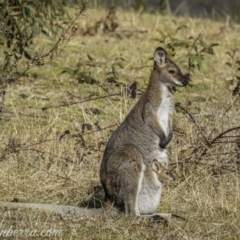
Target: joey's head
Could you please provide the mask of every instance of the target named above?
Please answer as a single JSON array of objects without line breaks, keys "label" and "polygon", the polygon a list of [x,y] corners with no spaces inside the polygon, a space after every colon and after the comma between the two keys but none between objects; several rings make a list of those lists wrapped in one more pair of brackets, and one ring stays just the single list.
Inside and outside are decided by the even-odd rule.
[{"label": "joey's head", "polygon": [[155,173],[157,178],[160,182],[164,182],[172,180],[174,180],[174,176],[164,167],[155,159],[154,159],[152,163],[152,169],[154,173]]},{"label": "joey's head", "polygon": [[167,53],[163,48],[159,47],[155,50],[154,57],[154,68],[159,74],[159,79],[160,81],[168,86],[178,86],[182,87],[187,85],[188,83],[188,77],[182,74],[181,70],[179,68],[175,63],[170,60]]}]

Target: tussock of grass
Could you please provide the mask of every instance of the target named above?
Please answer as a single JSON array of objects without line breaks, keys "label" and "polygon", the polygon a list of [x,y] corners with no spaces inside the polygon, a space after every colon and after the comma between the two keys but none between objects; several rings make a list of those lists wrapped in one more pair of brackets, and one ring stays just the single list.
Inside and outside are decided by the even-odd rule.
[{"label": "tussock of grass", "polygon": [[[127,96],[127,86],[137,80],[139,95],[146,87],[152,65],[151,59],[154,49],[159,45],[166,47],[168,40],[162,44],[152,39],[160,38],[159,31],[175,31],[177,27],[184,24],[189,26],[177,32],[176,37],[185,41],[191,36],[196,37],[200,32],[207,43],[218,42],[214,55],[205,54],[201,69],[196,68],[192,77],[192,86],[176,91],[176,99],[186,111],[176,108],[174,135],[170,150],[171,162],[170,167],[177,180],[165,186],[162,200],[158,210],[162,212],[171,212],[185,217],[186,221],[173,223],[166,227],[137,222],[126,217],[116,220],[101,221],[96,219],[67,219],[57,216],[30,210],[9,210],[2,208],[0,230],[13,225],[15,229],[22,228],[53,228],[62,229],[65,237],[69,239],[139,239],[239,239],[240,233],[239,205],[240,201],[239,173],[240,167],[239,144],[240,129],[233,130],[221,136],[221,133],[229,129],[240,126],[240,108],[239,99],[231,95],[232,85],[228,84],[227,79],[234,77],[234,70],[226,66],[225,62],[231,60],[226,52],[240,47],[238,40],[240,26],[230,28],[226,25],[207,20],[201,20],[186,18],[178,18],[156,14],[126,12],[119,10],[118,15],[120,26],[115,34],[100,35],[84,37],[76,35],[56,61],[58,66],[47,66],[31,70],[27,76],[8,88],[6,99],[6,110],[5,117],[1,122],[0,143],[0,199],[6,201],[17,199],[21,202],[54,203],[75,205],[89,200],[95,186],[99,185],[99,167],[105,144],[111,133],[124,118],[136,101]],[[61,73],[64,68],[75,70],[79,73],[83,72],[99,82],[99,84],[82,84],[77,80],[78,74]],[[94,16],[98,19],[106,14],[104,10],[91,9],[81,21],[83,29]],[[110,94],[118,95],[68,106],[51,108],[42,112],[42,108],[80,101],[89,97],[95,98]],[[187,54],[187,49],[178,48],[174,57],[176,61]],[[188,58],[180,62],[183,72],[187,71]],[[109,83],[105,79],[114,76],[119,84]],[[136,31],[130,36],[124,35],[123,30]],[[45,40],[40,38],[36,44],[40,46]],[[89,124],[90,129],[82,129],[84,123]],[[139,33],[135,30],[147,30],[147,33]],[[208,145],[216,136],[220,137],[213,143]],[[219,30],[224,25],[225,31]],[[88,53],[94,60],[89,60]],[[240,53],[236,53],[239,60]],[[83,65],[77,67],[78,62]]]}]

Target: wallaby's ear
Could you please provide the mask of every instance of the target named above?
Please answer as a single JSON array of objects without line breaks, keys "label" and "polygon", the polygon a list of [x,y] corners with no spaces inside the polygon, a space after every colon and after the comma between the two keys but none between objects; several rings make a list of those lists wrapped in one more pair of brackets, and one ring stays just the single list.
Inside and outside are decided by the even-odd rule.
[{"label": "wallaby's ear", "polygon": [[165,61],[166,57],[167,59],[167,54],[165,50],[163,48],[159,47],[155,50],[154,56],[154,60],[158,65],[162,65]]},{"label": "wallaby's ear", "polygon": [[157,174],[158,173],[160,169],[160,165],[158,161],[155,159],[154,159],[152,163],[153,172],[154,170]]}]

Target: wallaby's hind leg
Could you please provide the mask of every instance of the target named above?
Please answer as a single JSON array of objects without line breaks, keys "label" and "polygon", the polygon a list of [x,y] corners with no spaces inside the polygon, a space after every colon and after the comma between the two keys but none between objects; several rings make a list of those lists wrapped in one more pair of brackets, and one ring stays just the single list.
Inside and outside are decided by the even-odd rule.
[{"label": "wallaby's hind leg", "polygon": [[144,167],[143,163],[142,156],[138,150],[133,146],[129,145],[125,145],[121,147],[116,149],[115,149],[101,167],[101,173],[100,171],[102,185],[103,185],[107,199],[114,202],[118,208],[119,208],[127,214],[132,216],[136,216],[140,215],[138,207],[138,195],[141,187],[141,183],[143,176]]}]

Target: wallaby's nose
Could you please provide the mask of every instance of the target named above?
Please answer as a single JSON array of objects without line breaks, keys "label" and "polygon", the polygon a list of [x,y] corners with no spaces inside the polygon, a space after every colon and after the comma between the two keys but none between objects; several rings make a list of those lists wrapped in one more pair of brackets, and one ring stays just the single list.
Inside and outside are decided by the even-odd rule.
[{"label": "wallaby's nose", "polygon": [[190,75],[187,74],[183,75],[183,79],[182,82],[183,86],[186,86],[188,84],[189,80],[189,76]]},{"label": "wallaby's nose", "polygon": [[175,178],[173,174],[172,175],[170,171],[167,171],[166,174],[172,179],[170,180],[175,180]]},{"label": "wallaby's nose", "polygon": [[188,79],[184,79],[182,83],[183,83],[183,86],[186,86],[188,83]]}]

